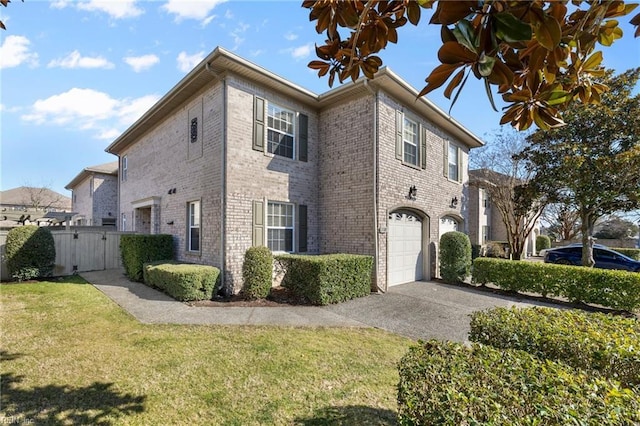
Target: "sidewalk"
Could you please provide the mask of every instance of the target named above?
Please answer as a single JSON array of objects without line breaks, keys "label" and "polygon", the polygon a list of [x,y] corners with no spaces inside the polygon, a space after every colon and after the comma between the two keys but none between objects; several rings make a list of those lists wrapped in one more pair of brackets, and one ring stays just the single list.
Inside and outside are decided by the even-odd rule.
[{"label": "sidewalk", "polygon": [[199,307],[189,306],[143,284],[129,281],[124,275],[122,269],[80,273],[83,277],[142,323],[157,324],[163,323],[182,324],[259,325],[322,327],[374,327],[414,339],[436,339],[466,342],[469,330],[469,316],[472,312],[499,306],[553,306],[516,297],[501,296],[473,289],[432,282],[415,282],[392,287],[386,294],[375,294],[341,303],[322,307],[310,306],[264,307]]}]

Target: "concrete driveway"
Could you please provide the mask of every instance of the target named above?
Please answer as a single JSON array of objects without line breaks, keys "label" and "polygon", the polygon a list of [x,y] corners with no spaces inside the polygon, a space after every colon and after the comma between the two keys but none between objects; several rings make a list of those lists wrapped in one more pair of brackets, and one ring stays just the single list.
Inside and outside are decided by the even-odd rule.
[{"label": "concrete driveway", "polygon": [[375,327],[414,339],[435,339],[465,342],[469,331],[470,314],[475,311],[500,306],[539,306],[543,304],[515,297],[506,297],[471,288],[467,288],[433,282],[417,282],[394,286],[386,294],[374,294],[339,304],[322,307],[310,306],[263,307],[195,307],[179,302],[160,292],[139,283],[129,281],[120,269],[81,273],[83,277],[142,323],[246,325],[267,325],[321,327]]}]

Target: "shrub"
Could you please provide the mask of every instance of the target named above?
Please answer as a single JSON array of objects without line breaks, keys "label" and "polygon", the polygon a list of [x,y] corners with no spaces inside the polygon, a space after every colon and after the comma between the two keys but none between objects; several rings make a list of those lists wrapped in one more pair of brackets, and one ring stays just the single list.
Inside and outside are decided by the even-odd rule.
[{"label": "shrub", "polygon": [[640,394],[620,387],[619,383],[597,376],[593,377],[586,373],[563,364],[537,358],[523,351],[509,350],[499,350],[488,346],[473,344],[469,347],[451,342],[428,341],[412,347],[399,363],[398,406],[398,424],[403,425],[466,425],[475,424],[552,425],[585,424],[602,425],[630,425],[640,422]]},{"label": "shrub", "polygon": [[32,225],[27,225],[11,229],[7,234],[5,250],[6,262],[10,276],[15,280],[20,281],[43,277],[48,277],[52,275],[55,265],[56,252],[54,239],[49,229]]},{"label": "shrub", "polygon": [[530,292],[552,297],[561,297],[566,298],[573,302],[592,303],[615,309],[625,310],[632,312],[640,307],[640,274],[633,272],[541,263],[542,262],[511,261],[483,258],[479,258],[474,261],[472,281],[476,283],[483,284],[491,283],[505,290],[520,292]]},{"label": "shrub", "polygon": [[161,260],[170,260],[174,259],[173,246],[173,236],[165,234],[144,235],[132,234],[126,234],[121,236],[120,243],[121,256],[126,275],[133,281],[143,282],[143,264]]},{"label": "shrub", "polygon": [[631,258],[636,260],[640,260],[640,249],[630,248],[612,248],[612,250],[614,250]]},{"label": "shrub", "polygon": [[252,299],[264,299],[269,295],[273,281],[273,256],[271,252],[267,247],[261,246],[251,247],[245,252],[244,262],[242,268],[244,284],[242,290],[246,296]]},{"label": "shrub", "polygon": [[455,283],[464,281],[470,273],[471,263],[471,244],[468,236],[462,232],[452,231],[442,235],[440,241],[440,272],[441,276],[445,282]]},{"label": "shrub", "polygon": [[536,248],[536,252],[540,252],[541,250],[550,249],[551,247],[551,241],[549,237],[545,235],[538,235],[536,238],[535,244]]},{"label": "shrub", "polygon": [[486,311],[473,312],[469,340],[503,349],[519,349],[536,356],[562,362],[584,370],[594,370],[610,378],[618,380],[625,386],[640,386],[640,322],[634,319],[595,313],[589,313],[578,311],[535,307],[523,309],[511,308],[497,308]]},{"label": "shrub", "polygon": [[348,254],[330,254],[328,255],[277,255],[276,260],[283,266],[285,273],[282,282],[282,286],[291,290],[297,295],[316,305],[324,305],[341,302],[370,294],[371,290],[371,278],[373,266],[373,258],[369,256]]},{"label": "shrub", "polygon": [[507,249],[509,246],[507,242],[497,241],[490,241],[485,244],[484,249],[484,256],[494,258],[508,258],[508,253]]},{"label": "shrub", "polygon": [[177,300],[182,301],[208,300],[212,299],[216,283],[220,275],[220,270],[213,266],[190,264],[168,261],[158,261],[144,264],[144,283],[148,285],[162,290]]}]

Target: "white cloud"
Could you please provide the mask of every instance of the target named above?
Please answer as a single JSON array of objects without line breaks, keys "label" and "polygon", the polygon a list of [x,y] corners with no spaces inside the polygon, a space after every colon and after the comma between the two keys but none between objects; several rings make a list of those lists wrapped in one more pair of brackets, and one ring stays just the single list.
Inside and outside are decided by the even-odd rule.
[{"label": "white cloud", "polygon": [[127,127],[135,121],[160,98],[155,95],[149,95],[133,99],[128,98],[122,99],[115,99],[106,93],[90,89],[71,88],[69,91],[36,101],[32,106],[29,113],[22,116],[22,120],[34,123],[38,125],[51,124],[69,127],[81,130],[90,130],[95,132],[94,137],[110,139],[120,134],[119,128]]},{"label": "white cloud", "polygon": [[9,107],[5,105],[0,103],[0,112],[7,113],[15,113],[20,111],[22,109],[19,107]]},{"label": "white cloud", "polygon": [[144,11],[136,6],[136,0],[91,0],[87,2],[86,1],[74,3],[80,11],[81,10],[103,12],[115,19],[132,18],[141,15]]},{"label": "white cloud", "polygon": [[50,3],[50,7],[56,9],[63,9],[70,5],[72,1],[68,0],[55,0]]},{"label": "white cloud", "polygon": [[135,57],[134,56],[126,57],[122,60],[126,63],[136,72],[140,72],[146,70],[150,68],[159,62],[158,56],[151,54],[144,55]]},{"label": "white cloud", "polygon": [[110,62],[106,59],[100,56],[95,57],[81,56],[78,50],[75,50],[63,58],[53,60],[46,66],[49,68],[59,67],[60,68],[74,69],[81,68],[92,69],[97,68],[110,69],[114,68],[114,64]]},{"label": "white cloud", "polygon": [[215,17],[209,14],[218,5],[227,1],[225,0],[202,0],[196,1],[174,0],[168,0],[162,7],[166,12],[175,15],[175,20],[179,22],[185,19],[192,19],[201,21],[205,27]]},{"label": "white cloud", "polygon": [[240,22],[237,26],[229,35],[233,38],[234,44],[233,48],[230,50],[235,50],[243,43],[245,39],[243,36],[250,27],[251,25]]},{"label": "white cloud", "polygon": [[293,41],[297,39],[298,37],[298,35],[294,33],[290,32],[289,32],[284,35],[284,38],[289,41]]},{"label": "white cloud", "polygon": [[34,67],[38,65],[38,54],[30,51],[30,42],[25,36],[8,35],[0,47],[0,69],[16,67],[24,63]]},{"label": "white cloud", "polygon": [[203,60],[205,56],[205,52],[201,51],[191,55],[189,55],[183,51],[179,53],[177,59],[178,65],[178,69],[183,72],[188,72],[192,70],[197,64]]},{"label": "white cloud", "polygon": [[303,59],[309,56],[313,47],[311,44],[309,44],[301,46],[291,49],[291,56],[295,59]]}]

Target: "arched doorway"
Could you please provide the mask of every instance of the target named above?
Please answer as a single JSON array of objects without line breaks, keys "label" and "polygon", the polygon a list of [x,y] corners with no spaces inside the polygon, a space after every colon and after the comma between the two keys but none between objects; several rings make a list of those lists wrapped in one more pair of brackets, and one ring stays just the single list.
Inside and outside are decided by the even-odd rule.
[{"label": "arched doorway", "polygon": [[424,275],[423,224],[423,219],[415,213],[405,210],[399,210],[389,214],[388,221],[388,263],[387,267],[388,271],[388,286],[391,286],[423,279]]}]

